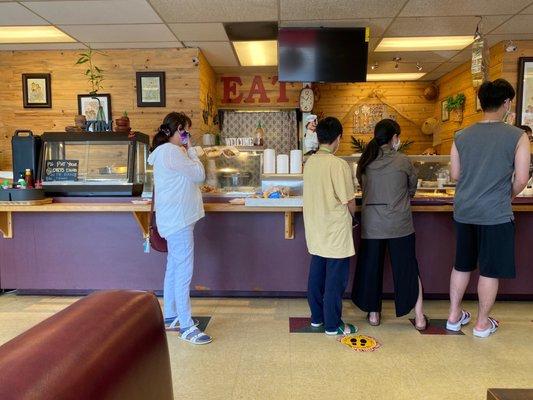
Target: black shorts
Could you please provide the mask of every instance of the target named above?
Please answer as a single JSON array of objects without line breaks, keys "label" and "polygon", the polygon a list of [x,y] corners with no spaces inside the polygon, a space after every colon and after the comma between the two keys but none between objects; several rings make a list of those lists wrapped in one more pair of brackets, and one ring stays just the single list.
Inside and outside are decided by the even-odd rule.
[{"label": "black shorts", "polygon": [[458,271],[467,272],[475,270],[479,263],[480,276],[494,278],[515,278],[516,274],[515,267],[515,225],[513,221],[507,223],[495,225],[481,225],[465,224],[455,221],[456,237],[456,252],[455,269]]}]

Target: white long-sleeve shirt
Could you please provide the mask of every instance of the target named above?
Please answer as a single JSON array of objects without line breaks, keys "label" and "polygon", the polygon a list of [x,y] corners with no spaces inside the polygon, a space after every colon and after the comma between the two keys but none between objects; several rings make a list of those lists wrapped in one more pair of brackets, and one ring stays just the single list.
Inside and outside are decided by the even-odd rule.
[{"label": "white long-sleeve shirt", "polygon": [[204,217],[204,212],[202,196],[199,186],[205,179],[205,171],[203,165],[199,159],[195,150],[191,148],[187,151],[182,147],[170,143],[166,143],[153,150],[148,159],[148,163],[153,165],[154,175],[155,202],[154,206],[157,218],[158,231],[162,237],[166,237]]}]

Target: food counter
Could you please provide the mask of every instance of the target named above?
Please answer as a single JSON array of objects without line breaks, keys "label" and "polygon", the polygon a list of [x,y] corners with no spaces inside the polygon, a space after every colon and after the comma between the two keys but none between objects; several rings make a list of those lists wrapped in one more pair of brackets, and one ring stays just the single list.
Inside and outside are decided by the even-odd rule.
[{"label": "food counter", "polygon": [[[133,204],[130,198],[61,198],[54,198],[54,203],[40,206],[0,206],[0,228],[9,238],[0,238],[0,288],[5,289],[18,289],[20,293],[47,293],[80,294],[96,289],[126,288],[160,291],[162,287],[166,256],[158,252],[144,253],[143,247],[150,206],[146,204]],[[209,296],[223,295],[234,296],[303,296],[306,289],[309,256],[306,249],[301,208],[276,208],[250,207],[227,204],[227,198],[206,197],[206,217],[198,222],[195,230],[196,246],[196,267],[192,285],[194,294]],[[428,296],[447,298],[449,273],[453,264],[454,240],[452,213],[452,198],[434,198],[420,197],[413,200],[414,223],[417,234],[417,252],[423,284]],[[533,198],[517,198],[514,203],[517,233],[517,279],[501,281],[501,298],[533,298],[533,276],[528,246],[533,233]],[[393,290],[389,268],[385,275],[384,291],[389,293]],[[476,292],[473,281],[467,293]],[[359,233],[355,230],[356,242]]]}]

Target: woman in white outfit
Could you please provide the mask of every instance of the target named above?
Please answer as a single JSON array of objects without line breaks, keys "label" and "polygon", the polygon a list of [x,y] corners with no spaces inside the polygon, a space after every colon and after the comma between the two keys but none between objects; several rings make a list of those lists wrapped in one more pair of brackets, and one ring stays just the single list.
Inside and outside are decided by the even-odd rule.
[{"label": "woman in white outfit", "polygon": [[191,125],[191,119],[183,113],[173,112],[166,116],[153,140],[151,151],[148,161],[154,168],[154,203],[159,234],[167,240],[168,250],[167,263],[164,284],[164,312],[165,322],[171,330],[179,329],[180,338],[194,344],[209,344],[212,339],[196,327],[191,317],[190,288],[194,264],[194,241],[193,232],[196,221],[204,217],[202,195],[198,185],[205,180],[205,171],[195,149],[189,146],[190,135],[187,131]]}]

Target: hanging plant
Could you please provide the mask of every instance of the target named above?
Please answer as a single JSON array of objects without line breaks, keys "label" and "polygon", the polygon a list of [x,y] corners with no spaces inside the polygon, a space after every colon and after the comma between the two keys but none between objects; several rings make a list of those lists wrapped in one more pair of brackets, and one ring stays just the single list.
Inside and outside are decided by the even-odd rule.
[{"label": "hanging plant", "polygon": [[93,54],[98,53],[104,55],[105,53],[95,52],[89,47],[86,53],[79,53],[79,58],[75,64],[78,65],[88,64],[88,67],[84,73],[88,80],[91,86],[91,90],[88,94],[95,95],[99,90],[103,89],[102,81],[104,81],[103,70],[94,64],[93,59]]},{"label": "hanging plant", "polygon": [[[352,135],[351,140],[351,146],[353,150],[357,153],[363,153],[366,148],[368,144],[364,141],[356,138]],[[401,142],[400,147],[399,145],[398,152],[404,153],[411,147],[414,142],[413,140],[406,140],[405,142]]]},{"label": "hanging plant", "polygon": [[460,93],[455,96],[451,96],[446,99],[446,108],[450,113],[450,119],[455,122],[462,122],[463,118],[463,112],[464,104],[466,100],[466,96],[462,93]]}]

